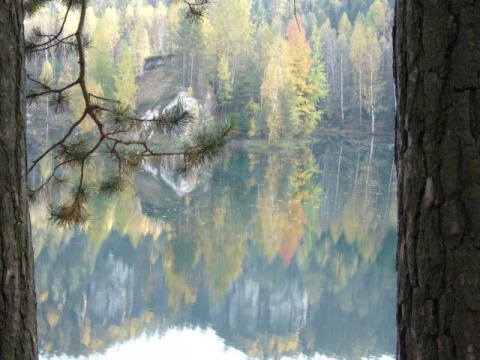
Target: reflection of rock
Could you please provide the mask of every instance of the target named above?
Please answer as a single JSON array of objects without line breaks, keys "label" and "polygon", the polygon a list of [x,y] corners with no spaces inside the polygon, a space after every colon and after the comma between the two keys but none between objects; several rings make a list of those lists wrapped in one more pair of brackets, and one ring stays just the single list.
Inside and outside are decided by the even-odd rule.
[{"label": "reflection of rock", "polygon": [[[192,191],[197,187],[197,183],[199,174],[199,170],[197,169],[194,170],[186,177],[178,173],[178,172],[173,166],[172,168],[166,167],[160,167],[160,175],[163,180],[174,190],[177,195],[181,197]],[[178,161],[182,161],[181,159]]]},{"label": "reflection of rock", "polygon": [[111,321],[120,320],[123,322],[124,317],[129,315],[132,303],[134,272],[132,267],[126,264],[121,260],[115,259],[113,254],[109,253],[103,269],[107,274],[102,278],[94,273],[91,286],[90,311],[92,317]]},{"label": "reflection of rock", "polygon": [[198,188],[201,185],[208,186],[208,180],[210,177],[210,173],[203,168],[192,169],[187,176],[180,174],[176,169],[176,161],[182,161],[181,157],[179,157],[174,161],[170,162],[170,164],[163,166],[156,166],[149,162],[144,162],[144,170],[157,178],[159,178],[173,190],[177,196],[182,197]]},{"label": "reflection of rock", "polygon": [[280,334],[287,334],[296,331],[304,325],[305,326],[308,302],[308,295],[305,291],[301,289],[296,281],[282,292],[278,292],[271,294],[269,301],[269,327],[276,330]]},{"label": "reflection of rock", "polygon": [[260,296],[260,284],[252,280],[245,280],[234,285],[233,293],[229,303],[229,312],[228,317],[230,328],[235,329],[245,335],[252,335],[257,333],[259,329],[261,320],[261,315],[263,312]]},{"label": "reflection of rock", "polygon": [[274,292],[270,289],[265,288],[259,283],[252,280],[245,279],[235,284],[232,291],[229,303],[228,318],[230,328],[246,336],[255,336],[258,332],[266,331],[270,334],[285,335],[293,333],[297,331],[305,325],[308,303],[308,295],[296,281],[282,289],[278,289]]}]

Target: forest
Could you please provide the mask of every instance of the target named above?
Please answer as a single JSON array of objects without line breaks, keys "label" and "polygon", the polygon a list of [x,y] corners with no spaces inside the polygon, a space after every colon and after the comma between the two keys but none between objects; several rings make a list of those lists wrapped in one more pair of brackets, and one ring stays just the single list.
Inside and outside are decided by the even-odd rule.
[{"label": "forest", "polygon": [[[133,108],[146,110],[149,104],[142,101],[142,90],[137,81],[143,77],[158,78],[158,92],[165,103],[181,90],[187,91],[201,102],[214,97],[216,117],[235,116],[242,137],[275,141],[309,135],[318,128],[374,133],[391,132],[395,105],[391,47],[392,4],[385,0],[345,2],[334,0],[312,1],[298,1],[295,8],[288,0],[225,0],[209,4],[207,16],[197,21],[185,21],[185,7],[165,1],[124,0],[97,0],[90,3],[87,12],[85,31],[89,46],[86,59],[89,90],[97,96],[119,100]],[[68,56],[68,46],[58,46],[34,53],[27,61],[28,87],[32,93],[39,82],[53,86],[60,86],[70,83],[78,73],[75,56]],[[79,14],[71,9],[63,25],[66,8],[59,3],[50,3],[25,21],[27,38],[42,34],[52,34],[62,26],[65,37],[75,31]],[[82,111],[80,90],[69,94],[68,116]],[[45,96],[37,105],[46,106],[47,118],[56,108],[52,98]],[[151,71],[146,64],[160,58],[160,71]]]}]

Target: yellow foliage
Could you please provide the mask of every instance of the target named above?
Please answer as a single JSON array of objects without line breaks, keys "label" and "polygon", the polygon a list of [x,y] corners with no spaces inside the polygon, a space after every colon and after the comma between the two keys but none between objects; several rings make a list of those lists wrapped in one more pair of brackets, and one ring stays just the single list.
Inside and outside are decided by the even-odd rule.
[{"label": "yellow foliage", "polygon": [[90,319],[87,319],[81,333],[81,339],[80,341],[83,345],[88,346],[90,345],[91,341],[91,323]]},{"label": "yellow foliage", "polygon": [[48,308],[47,311],[47,322],[51,328],[55,328],[57,325],[59,320],[59,316],[58,312],[50,308]]},{"label": "yellow foliage", "polygon": [[41,293],[39,297],[38,298],[39,303],[41,304],[47,301],[49,297],[49,293],[50,292],[46,291],[42,293]]},{"label": "yellow foliage", "polygon": [[50,341],[45,343],[42,346],[43,350],[47,353],[51,353],[52,352],[54,347],[54,343]]}]

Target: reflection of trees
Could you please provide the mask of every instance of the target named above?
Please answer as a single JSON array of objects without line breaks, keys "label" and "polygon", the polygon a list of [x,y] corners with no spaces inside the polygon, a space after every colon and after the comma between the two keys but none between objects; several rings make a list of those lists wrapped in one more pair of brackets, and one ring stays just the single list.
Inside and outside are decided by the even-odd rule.
[{"label": "reflection of trees", "polygon": [[293,157],[280,154],[269,153],[265,160],[265,172],[263,185],[258,194],[257,205],[257,214],[255,222],[255,231],[254,240],[260,250],[265,253],[269,261],[279,255],[283,258],[285,266],[289,266],[292,259],[297,250],[299,243],[305,235],[305,228],[312,230],[315,217],[314,210],[318,211],[319,197],[321,191],[314,177],[319,171],[312,154],[304,149]]},{"label": "reflection of trees", "polygon": [[[319,161],[323,164],[322,181],[325,185],[325,200],[320,209],[318,221],[322,224],[320,236],[306,239],[297,255],[297,264],[301,271],[310,302],[306,333],[312,330],[312,339],[308,334],[309,341],[316,343],[316,347],[328,349],[331,353],[352,358],[359,358],[369,353],[375,353],[375,349],[389,349],[393,353],[395,337],[394,317],[386,315],[394,309],[394,291],[395,275],[393,265],[393,249],[395,241],[394,219],[384,216],[390,212],[392,191],[390,171],[391,149],[387,146],[380,144],[374,144],[380,148],[376,156],[369,144],[344,144],[331,142],[318,145],[323,147]],[[347,344],[351,352],[346,352],[342,344]],[[389,329],[385,328],[385,319],[389,319]],[[339,153],[343,161],[339,161]]]},{"label": "reflection of trees", "polygon": [[115,198],[98,201],[93,210],[95,220],[87,230],[53,228],[36,207],[32,207],[32,220],[36,243],[39,314],[39,333],[44,351],[77,355],[103,350],[114,343],[145,332],[149,333],[184,324],[211,326],[230,344],[252,356],[279,357],[286,354],[324,352],[350,358],[388,351],[394,338],[393,310],[394,294],[393,244],[394,236],[391,212],[394,187],[391,183],[391,150],[377,143],[371,156],[370,145],[343,143],[329,140],[298,150],[295,154],[234,152],[213,170],[212,179],[181,199],[159,179],[146,172],[137,179],[138,187]]},{"label": "reflection of trees", "polygon": [[227,188],[220,194],[220,198],[213,203],[211,215],[204,212],[199,214],[200,227],[197,239],[200,243],[204,264],[204,271],[206,276],[212,284],[214,289],[222,293],[227,291],[231,282],[235,281],[242,275],[243,267],[243,260],[246,254],[247,229],[241,218],[237,218],[232,212],[232,200],[229,194],[231,190]]}]

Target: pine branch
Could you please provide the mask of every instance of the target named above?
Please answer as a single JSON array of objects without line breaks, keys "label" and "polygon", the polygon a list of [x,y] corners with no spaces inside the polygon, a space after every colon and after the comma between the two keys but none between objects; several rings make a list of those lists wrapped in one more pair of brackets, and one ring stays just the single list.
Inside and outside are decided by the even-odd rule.
[{"label": "pine branch", "polygon": [[67,165],[67,164],[74,167],[79,167],[83,164],[87,157],[87,155],[90,151],[90,147],[89,147],[85,138],[81,137],[75,142],[71,143],[63,143],[56,147],[56,154],[53,158],[56,160]]},{"label": "pine branch", "polygon": [[24,2],[24,10],[26,15],[28,16],[32,16],[40,9],[50,2],[52,0],[28,0]]},{"label": "pine branch", "polygon": [[119,173],[114,173],[109,176],[104,180],[98,184],[96,191],[96,195],[106,197],[110,197],[115,195],[119,193],[125,189],[127,182]]},{"label": "pine branch", "polygon": [[199,127],[195,128],[190,139],[184,142],[184,150],[187,164],[194,167],[197,167],[206,162],[211,162],[220,154],[231,139],[236,134],[237,128],[233,118],[228,118],[228,119],[219,124],[215,124],[207,127]]},{"label": "pine branch", "polygon": [[179,102],[177,105],[167,109],[165,109],[159,117],[155,119],[158,130],[161,132],[178,137],[185,133],[187,127],[194,119],[194,115],[190,112],[184,109],[184,108]]},{"label": "pine branch", "polygon": [[71,126],[67,132],[62,139],[61,139],[52,145],[46,150],[37,158],[33,161],[31,166],[27,169],[27,174],[31,172],[39,162],[45,158],[48,154],[66,142],[69,137],[71,136],[74,131],[84,120],[87,114],[85,111],[84,114],[74,123]]},{"label": "pine branch", "polygon": [[45,96],[51,94],[60,94],[65,92],[70,89],[79,84],[79,79],[61,88],[57,89],[53,89],[48,83],[42,82],[31,77],[31,75],[27,74],[27,80],[31,81],[40,87],[44,91],[37,92],[31,91],[26,95],[27,100],[31,100],[40,97]]},{"label": "pine branch", "polygon": [[69,227],[77,225],[82,225],[87,223],[89,219],[89,214],[87,210],[86,204],[78,201],[68,201],[58,206],[51,205],[49,210],[50,214],[50,219],[56,224],[62,227]]},{"label": "pine branch", "polygon": [[[139,119],[132,109],[118,101],[98,96],[89,92],[86,83],[86,73],[85,52],[90,40],[83,34],[87,5],[87,0],[64,0],[67,10],[59,31],[52,35],[44,35],[37,31],[33,33],[30,48],[32,53],[49,49],[62,47],[76,50],[78,58],[79,76],[74,82],[56,90],[47,79],[39,80],[28,77],[40,90],[28,93],[27,98],[33,101],[41,96],[54,96],[54,104],[57,108],[67,102],[69,97],[68,91],[76,85],[80,88],[84,104],[84,111],[77,121],[72,123],[62,138],[49,147],[33,161],[28,170],[28,174],[45,158],[53,154],[54,166],[49,176],[35,189],[30,192],[33,199],[43,187],[55,181],[66,182],[58,174],[60,170],[67,167],[72,169],[78,185],[72,188],[68,199],[60,205],[50,205],[51,220],[61,226],[71,226],[88,222],[88,203],[92,196],[111,196],[123,190],[128,183],[128,178],[141,167],[144,160],[149,158],[160,166],[176,165],[180,173],[185,174],[218,156],[234,133],[236,128],[230,120],[214,126],[192,126],[196,114],[187,110],[179,103],[164,110],[161,115],[153,119]],[[95,153],[100,153],[116,165],[116,170],[94,186],[87,183],[87,172],[86,167]],[[153,123],[160,134],[165,134],[175,138],[183,139],[182,146],[169,148],[162,144],[152,141],[138,131],[143,123]],[[203,17],[209,0],[200,0],[193,2],[185,0],[173,0],[187,5],[190,19]],[[69,10],[77,7],[81,10],[76,33],[62,37]],[[78,134],[78,128],[85,120],[92,120],[95,125],[94,133],[90,139]],[[33,13],[38,5],[44,4],[50,0],[30,0],[28,3]]]},{"label": "pine branch", "polygon": [[207,5],[208,5],[210,1],[208,0],[197,0],[193,2],[192,1],[184,0],[172,0],[172,4],[184,3],[188,8],[185,14],[185,18],[190,21],[197,21],[202,19],[205,17],[207,10]]},{"label": "pine branch", "polygon": [[[49,39],[46,43],[36,44],[33,41],[30,45],[27,41],[26,44],[27,53],[33,50],[38,47],[48,46],[51,42],[55,41],[60,38],[60,36],[63,32],[64,26],[65,28],[66,21],[73,3],[71,0],[69,0],[67,6],[66,12],[59,30],[58,31],[55,35],[44,35],[39,31],[36,33],[40,36],[37,37],[48,37]],[[27,7],[34,1],[30,0],[25,2],[25,6],[27,14],[29,14]],[[35,34],[35,30],[34,28],[34,32]],[[49,1],[51,0],[46,0]]]}]

